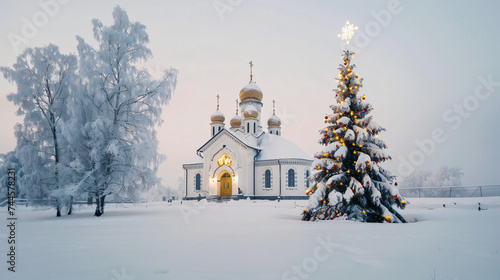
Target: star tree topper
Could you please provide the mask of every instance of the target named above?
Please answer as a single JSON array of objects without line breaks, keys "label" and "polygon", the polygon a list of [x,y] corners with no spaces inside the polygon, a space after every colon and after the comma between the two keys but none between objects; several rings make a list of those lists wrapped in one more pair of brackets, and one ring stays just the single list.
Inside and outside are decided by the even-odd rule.
[{"label": "star tree topper", "polygon": [[353,37],[355,32],[358,28],[359,27],[355,26],[354,25],[349,23],[347,20],[345,25],[342,29],[340,34],[338,34],[338,38],[339,37],[343,40],[345,40],[347,44],[349,44],[349,40]]}]

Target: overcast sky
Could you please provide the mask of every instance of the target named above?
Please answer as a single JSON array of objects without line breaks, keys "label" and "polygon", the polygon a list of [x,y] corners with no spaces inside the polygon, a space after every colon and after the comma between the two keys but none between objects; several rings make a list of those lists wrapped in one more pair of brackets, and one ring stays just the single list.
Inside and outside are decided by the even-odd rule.
[{"label": "overcast sky", "polygon": [[[20,1],[1,1],[0,32],[0,66],[12,66],[17,56],[16,49],[57,44],[64,53],[76,53],[76,34],[93,44],[91,19],[98,18],[108,25],[112,23],[112,9],[118,4],[127,11],[132,21],[139,21],[147,26],[153,58],[147,65],[158,78],[163,68],[174,67],[180,71],[178,86],[170,103],[164,110],[164,123],[159,129],[160,149],[168,158],[160,170],[165,185],[176,187],[178,177],[183,176],[182,163],[196,161],[196,151],[210,136],[210,116],[216,109],[216,94],[221,96],[221,111],[225,114],[227,127],[235,111],[235,102],[241,88],[249,82],[249,60],[254,62],[254,79],[264,92],[263,127],[272,113],[272,100],[276,99],[277,113],[283,122],[282,135],[311,155],[320,150],[318,131],[323,128],[324,115],[331,112],[328,106],[334,102],[332,90],[336,85],[343,44],[337,36],[347,19],[359,27],[357,35],[350,43],[357,53],[354,59],[359,75],[365,78],[362,92],[374,107],[373,119],[388,130],[379,136],[387,142],[392,160],[382,165],[398,175],[406,175],[417,169],[434,170],[443,166],[455,166],[463,168],[465,185],[498,184],[497,172],[500,149],[497,143],[500,133],[497,114],[500,90],[500,54],[500,1],[396,1],[378,0],[362,1],[288,0],[278,1],[260,0],[82,1],[60,0]],[[15,115],[16,108],[5,97],[17,88],[0,77],[0,154],[15,148],[14,124],[22,119]],[[23,44],[17,46],[9,40],[14,36],[22,37]],[[26,32],[30,23],[36,27],[37,31]],[[57,3],[44,9],[41,3]]]}]

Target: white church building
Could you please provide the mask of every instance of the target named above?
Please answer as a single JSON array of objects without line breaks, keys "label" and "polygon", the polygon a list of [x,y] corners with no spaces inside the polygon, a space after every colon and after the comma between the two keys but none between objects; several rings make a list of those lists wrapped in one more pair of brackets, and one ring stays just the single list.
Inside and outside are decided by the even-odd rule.
[{"label": "white church building", "polygon": [[230,121],[230,128],[225,126],[226,120],[217,103],[217,109],[211,117],[210,132],[210,138],[196,152],[200,159],[200,163],[184,164],[186,194],[185,199],[191,199],[206,198],[210,199],[229,198],[237,199],[250,197],[252,199],[307,199],[305,192],[309,187],[308,177],[310,173],[310,168],[313,158],[295,145],[281,136],[281,121],[275,114],[275,109],[267,122],[267,133],[261,125],[261,112],[263,105],[263,94],[261,90],[252,79],[251,73],[249,83],[240,92],[235,116]]}]

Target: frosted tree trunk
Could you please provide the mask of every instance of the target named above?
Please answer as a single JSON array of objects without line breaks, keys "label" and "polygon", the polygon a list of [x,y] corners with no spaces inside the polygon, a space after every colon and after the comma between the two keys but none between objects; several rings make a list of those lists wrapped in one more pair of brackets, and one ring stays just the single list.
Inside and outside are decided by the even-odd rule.
[{"label": "frosted tree trunk", "polygon": [[99,197],[96,198],[96,205],[95,216],[99,217],[100,216],[105,213],[104,212],[105,199],[106,195]]},{"label": "frosted tree trunk", "polygon": [[[55,158],[54,175],[56,183],[55,190],[59,189],[59,173],[58,169],[59,161],[59,147],[57,138],[56,123],[55,118],[53,112],[50,112],[50,123],[52,135],[53,142],[54,144],[54,156]],[[56,216],[59,217],[61,216],[61,207],[59,198],[56,198]],[[47,86],[49,98],[51,95],[50,88],[47,80]]]}]

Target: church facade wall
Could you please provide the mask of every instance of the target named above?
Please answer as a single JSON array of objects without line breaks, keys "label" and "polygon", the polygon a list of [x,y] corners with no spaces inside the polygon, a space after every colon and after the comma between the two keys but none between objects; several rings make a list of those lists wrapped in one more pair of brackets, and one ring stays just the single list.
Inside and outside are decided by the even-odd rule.
[{"label": "church facade wall", "polygon": [[[253,178],[253,157],[241,157],[253,149],[246,150],[242,147],[238,147],[233,145],[226,145],[214,153],[212,157],[204,159],[204,163],[194,164],[187,164],[183,166],[186,170],[187,186],[187,198],[208,197],[212,195],[217,195],[219,175],[223,172],[228,172],[234,174],[232,185],[232,194],[235,196],[265,199],[275,199],[279,197],[283,199],[302,198],[307,198],[305,192],[308,188],[307,177],[310,173],[310,165],[312,161],[300,159],[289,159],[258,161],[255,164],[255,195],[253,192],[254,183]],[[227,154],[233,158],[232,169],[225,166],[220,167],[217,163],[217,158],[223,154]],[[197,178],[198,173],[201,178],[201,187],[197,189]],[[204,166],[209,166],[209,168],[204,168]],[[243,172],[243,170],[248,170],[248,172]]]},{"label": "church facade wall", "polygon": [[[202,197],[204,196],[203,191],[203,163],[197,163],[195,164],[184,164],[183,167],[185,171],[184,177],[185,181],[186,195],[188,197],[198,197],[199,193]],[[197,182],[198,184],[198,190],[197,187]],[[197,174],[199,176],[197,179]]]},{"label": "church facade wall", "polygon": [[[206,192],[206,196],[214,196],[218,195],[219,187],[219,182],[221,174],[228,171],[232,177],[232,195],[235,196],[239,195],[250,196],[253,194],[253,162],[256,152],[255,150],[233,139],[227,135],[222,135],[204,150],[203,167],[203,187]],[[225,165],[219,166],[218,160],[226,154],[233,162],[229,165]]]},{"label": "church facade wall", "polygon": [[[266,197],[275,198],[279,197],[284,199],[289,198],[308,198],[305,194],[307,183],[306,177],[305,176],[310,168],[312,161],[301,159],[282,159],[278,160],[274,160],[256,161],[256,192],[255,196],[258,198],[262,198]],[[266,178],[267,175],[271,178]]]}]

